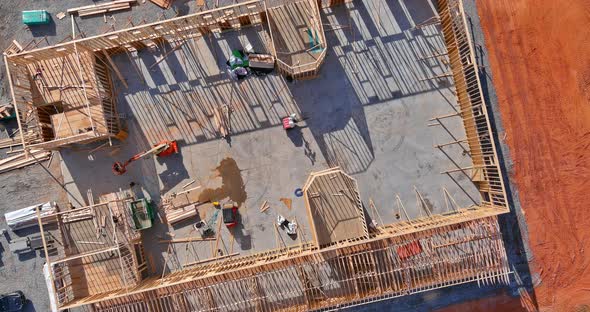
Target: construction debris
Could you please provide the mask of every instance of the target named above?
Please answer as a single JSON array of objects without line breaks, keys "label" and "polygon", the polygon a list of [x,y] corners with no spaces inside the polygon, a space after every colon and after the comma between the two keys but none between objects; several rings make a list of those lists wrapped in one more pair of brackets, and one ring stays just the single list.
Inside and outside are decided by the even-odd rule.
[{"label": "construction debris", "polygon": [[260,207],[260,212],[264,212],[268,209],[269,209],[270,206],[266,200],[265,200]]}]

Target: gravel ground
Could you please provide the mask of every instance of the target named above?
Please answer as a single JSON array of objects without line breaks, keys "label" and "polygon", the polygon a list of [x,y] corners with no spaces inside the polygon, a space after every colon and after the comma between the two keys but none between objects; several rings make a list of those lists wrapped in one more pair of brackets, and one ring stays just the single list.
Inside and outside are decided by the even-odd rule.
[{"label": "gravel ground", "polygon": [[[18,255],[11,253],[8,246],[9,240],[39,232],[38,227],[25,229],[15,232],[8,230],[8,235],[0,236],[0,286],[0,294],[18,290],[22,290],[30,301],[26,311],[49,311],[49,299],[44,279],[42,273],[42,267],[45,262],[42,250]],[[64,203],[65,195],[61,188],[39,164],[22,169],[0,174],[0,212],[2,216],[7,212],[37,204],[52,201]],[[58,154],[55,154],[48,170],[59,180],[62,175],[59,167]],[[0,220],[0,228],[8,229],[3,216]],[[47,160],[42,166],[47,166]]]}]

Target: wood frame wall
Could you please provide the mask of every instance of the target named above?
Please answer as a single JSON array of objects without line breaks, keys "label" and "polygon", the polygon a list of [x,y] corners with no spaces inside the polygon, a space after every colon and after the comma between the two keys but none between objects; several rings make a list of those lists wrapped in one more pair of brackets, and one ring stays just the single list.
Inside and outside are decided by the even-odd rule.
[{"label": "wood frame wall", "polygon": [[400,235],[384,235],[322,250],[288,249],[277,251],[273,254],[262,254],[214,263],[172,274],[160,280],[151,280],[148,287],[135,289],[126,293],[112,294],[105,301],[90,303],[93,311],[291,311],[326,310],[332,307],[345,307],[471,282],[481,284],[508,283],[510,271],[496,216],[491,216],[441,226],[435,229],[421,229],[417,232]]},{"label": "wood frame wall", "polygon": [[460,110],[460,115],[463,122],[474,170],[481,172],[482,178],[478,181],[474,181],[480,193],[482,201],[482,206],[490,206],[509,211],[504,183],[494,139],[489,116],[479,77],[480,73],[475,56],[475,52],[468,28],[462,0],[439,0],[439,12],[444,39],[447,48]]},{"label": "wood frame wall", "polygon": [[[121,30],[99,35],[78,39],[63,43],[4,56],[13,98],[17,112],[23,148],[39,144],[36,148],[53,149],[73,143],[86,143],[99,139],[109,139],[116,136],[120,129],[110,73],[109,65],[119,77],[118,71],[110,60],[110,55],[144,48],[156,42],[163,41],[174,42],[262,23],[266,19],[268,23],[267,0],[251,0],[236,4]],[[79,134],[49,142],[43,138],[43,128],[35,114],[31,114],[33,99],[32,73],[27,71],[27,66],[58,58],[66,58],[73,55],[79,60],[81,54],[92,54],[100,61],[95,64],[94,72],[102,86],[96,85],[96,90],[104,90],[99,100],[103,104],[104,122],[110,124],[108,133],[99,133],[95,131]],[[298,0],[308,2],[313,9],[310,23],[316,25],[321,42],[322,51],[315,62],[306,64],[290,65],[277,58],[278,71],[295,79],[314,78],[326,56],[326,44],[317,1],[313,0]],[[290,1],[275,1],[272,6],[273,10],[289,5]],[[272,30],[269,22],[272,49],[275,53]]]},{"label": "wood frame wall", "polygon": [[369,232],[356,180],[342,171],[339,166],[325,170],[311,173],[303,187],[304,199],[313,238],[314,244],[319,248],[354,239],[369,238]]},{"label": "wood frame wall", "polygon": [[[273,39],[273,50],[277,60],[277,67],[280,73],[297,80],[312,79],[318,76],[319,70],[325,59],[328,47],[327,44],[324,29],[319,10],[320,4],[317,0],[308,0],[290,1],[281,0],[282,5],[292,5],[296,2],[301,2],[306,1],[313,10],[309,12],[312,16],[308,22],[310,25],[314,25],[317,30],[318,35],[321,41],[318,48],[323,49],[314,61],[302,64],[290,64],[284,59],[285,55],[277,52],[275,42]],[[271,22],[272,15],[267,13],[268,28],[273,38],[273,28]],[[278,29],[274,29],[275,35]],[[276,8],[270,8],[267,10],[272,10]]]}]

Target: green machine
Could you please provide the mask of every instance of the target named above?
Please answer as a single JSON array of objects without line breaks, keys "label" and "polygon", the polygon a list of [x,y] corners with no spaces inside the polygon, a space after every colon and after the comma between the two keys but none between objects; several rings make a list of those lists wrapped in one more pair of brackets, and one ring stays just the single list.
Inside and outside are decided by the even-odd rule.
[{"label": "green machine", "polygon": [[152,203],[146,199],[142,198],[128,203],[128,208],[130,209],[131,215],[133,219],[134,225],[136,230],[142,230],[147,229],[152,227],[155,216],[155,210]]},{"label": "green machine", "polygon": [[45,10],[35,10],[31,11],[22,11],[22,20],[24,24],[31,26],[36,25],[40,25],[49,24],[50,22],[50,17],[49,13]]}]

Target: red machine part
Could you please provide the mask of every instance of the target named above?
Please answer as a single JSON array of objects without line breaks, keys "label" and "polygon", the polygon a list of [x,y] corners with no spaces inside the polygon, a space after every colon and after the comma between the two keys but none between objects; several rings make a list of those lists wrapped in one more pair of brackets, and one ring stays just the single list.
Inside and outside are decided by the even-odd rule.
[{"label": "red machine part", "polygon": [[126,167],[132,162],[147,156],[154,154],[159,157],[163,157],[178,153],[178,146],[176,141],[163,141],[153,146],[155,147],[147,151],[137,154],[133,156],[124,163],[118,162],[113,163],[112,168],[114,175],[122,175],[127,171]]}]

